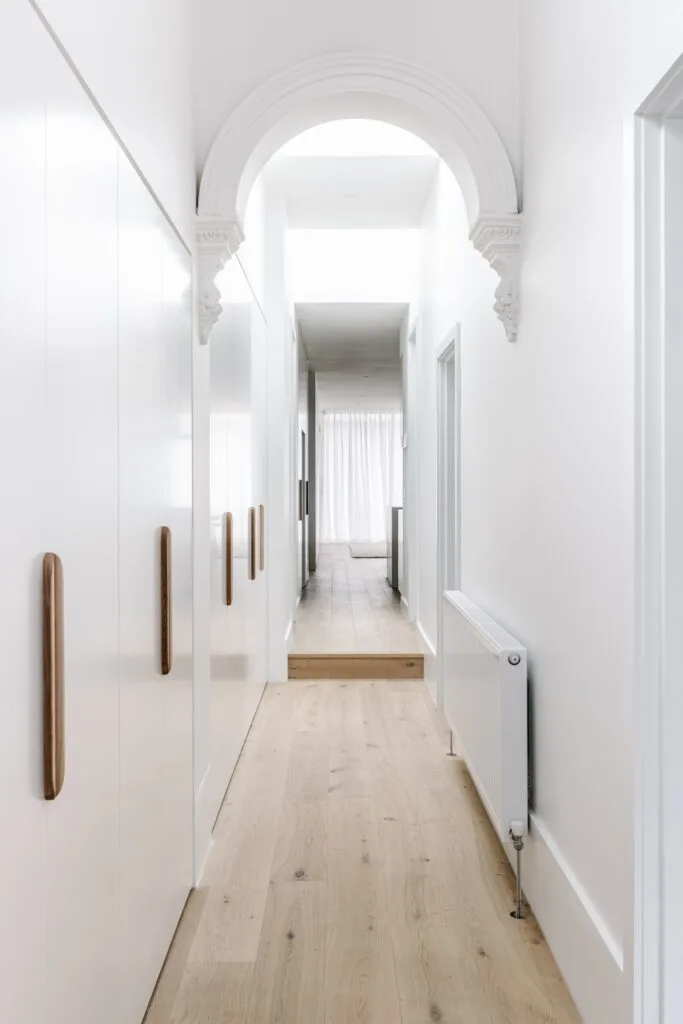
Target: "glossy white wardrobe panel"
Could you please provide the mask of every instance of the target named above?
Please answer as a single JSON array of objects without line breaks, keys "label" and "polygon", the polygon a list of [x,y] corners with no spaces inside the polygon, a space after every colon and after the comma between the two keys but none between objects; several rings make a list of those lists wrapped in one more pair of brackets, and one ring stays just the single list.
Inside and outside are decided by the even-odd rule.
[{"label": "glossy white wardrobe panel", "polygon": [[[166,224],[133,169],[122,156],[119,161],[119,495],[120,722],[122,975],[121,980],[122,1022],[130,1024],[141,1020],[191,883],[192,816],[191,703],[190,525],[189,494],[190,451],[186,436],[190,409],[190,345],[186,269],[174,256]],[[170,675],[161,675],[160,618],[160,527],[172,529],[174,665]]]},{"label": "glossy white wardrobe panel", "polygon": [[47,283],[46,300],[47,372],[45,395],[47,419],[46,528],[45,547],[61,556],[64,571],[66,780],[61,795],[47,806],[49,867],[48,922],[48,1003],[53,1020],[73,1024],[116,1022],[116,972],[111,968],[117,956],[118,816],[117,445],[117,149],[114,140],[61,56],[57,52],[46,105],[47,185],[46,189]]},{"label": "glossy white wardrobe panel", "polygon": [[[259,307],[255,303],[252,307],[251,336],[251,389],[253,414],[252,421],[252,464],[253,496],[256,507],[263,503],[266,518],[270,515],[283,515],[282,510],[270,506],[268,502],[268,442],[267,375],[266,360],[267,326]],[[266,558],[264,571],[257,567],[256,578],[252,585],[250,622],[252,627],[251,650],[251,666],[247,704],[248,716],[250,720],[260,699],[268,673],[267,608],[267,581],[270,561]]]},{"label": "glossy white wardrobe panel", "polygon": [[[208,817],[215,818],[265,682],[265,603],[259,608],[258,595],[263,593],[263,575],[256,564],[256,580],[249,579],[249,508],[266,502],[255,469],[258,457],[258,440],[254,422],[259,413],[254,403],[252,358],[255,316],[262,324],[260,312],[237,261],[230,261],[218,282],[223,298],[223,314],[211,336],[210,362],[211,604],[211,763],[202,794]],[[230,511],[233,523],[232,604],[225,605],[225,515]]]},{"label": "glossy white wardrobe panel", "polygon": [[47,50],[38,21],[26,3],[18,1],[0,4],[0,348],[3,364],[0,382],[0,492],[2,496],[0,619],[2,626],[3,669],[0,691],[0,818],[3,823],[0,847],[0,987],[3,1019],[30,1024],[43,1024],[48,1018],[45,995],[46,917],[46,821],[42,777],[42,718],[41,565],[45,493],[45,335],[44,331],[45,249],[45,58]]},{"label": "glossy white wardrobe panel", "polygon": [[166,513],[165,521],[172,533],[172,644],[173,662],[170,674],[164,678],[162,711],[164,720],[162,810],[166,847],[164,861],[158,868],[167,875],[167,919],[172,926],[165,939],[168,946],[193,881],[193,674],[192,589],[192,354],[191,257],[176,239],[168,225],[162,222],[162,335],[165,360],[164,445],[163,457]]}]

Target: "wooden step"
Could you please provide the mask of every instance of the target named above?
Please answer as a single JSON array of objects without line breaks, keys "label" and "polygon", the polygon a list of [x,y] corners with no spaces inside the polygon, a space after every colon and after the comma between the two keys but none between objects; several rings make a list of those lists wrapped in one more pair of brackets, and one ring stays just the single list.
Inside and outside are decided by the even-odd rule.
[{"label": "wooden step", "polygon": [[424,656],[420,653],[309,653],[289,654],[288,665],[289,679],[424,679]]}]

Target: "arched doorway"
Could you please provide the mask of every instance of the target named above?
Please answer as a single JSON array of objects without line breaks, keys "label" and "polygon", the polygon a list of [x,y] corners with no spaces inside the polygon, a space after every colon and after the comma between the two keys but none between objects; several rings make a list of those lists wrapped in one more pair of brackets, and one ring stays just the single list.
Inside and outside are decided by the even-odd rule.
[{"label": "arched doorway", "polygon": [[247,200],[256,177],[272,155],[295,134],[326,121],[354,117],[382,120],[412,132],[429,144],[451,169],[463,192],[472,242],[501,278],[495,294],[495,308],[509,341],[516,340],[518,317],[518,256],[521,221],[516,180],[504,145],[482,109],[460,90],[415,66],[395,60],[364,55],[338,55],[310,60],[264,82],[231,113],[213,143],[201,179],[198,207],[198,306],[200,341],[205,344],[221,312],[220,295],[214,279],[244,239],[243,223]]}]

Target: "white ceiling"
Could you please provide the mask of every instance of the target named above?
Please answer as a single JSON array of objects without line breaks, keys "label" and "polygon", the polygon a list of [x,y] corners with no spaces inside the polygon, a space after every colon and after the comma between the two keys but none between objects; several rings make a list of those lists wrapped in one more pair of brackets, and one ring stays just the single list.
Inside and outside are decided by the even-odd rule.
[{"label": "white ceiling", "polygon": [[315,370],[321,409],[348,407],[399,408],[401,399],[400,328],[408,309],[407,303],[296,303],[295,314],[310,367]]},{"label": "white ceiling", "polygon": [[269,173],[283,192],[287,206],[289,226],[293,228],[415,228],[420,226],[438,162],[437,155],[369,156],[281,156],[274,157],[269,166]]}]

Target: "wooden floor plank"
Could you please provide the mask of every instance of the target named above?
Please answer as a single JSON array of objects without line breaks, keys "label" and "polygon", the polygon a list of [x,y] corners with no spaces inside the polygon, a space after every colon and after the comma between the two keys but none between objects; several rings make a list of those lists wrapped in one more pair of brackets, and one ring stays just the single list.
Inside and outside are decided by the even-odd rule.
[{"label": "wooden floor plank", "polygon": [[188,906],[148,1015],[148,1024],[401,1024],[575,1024],[580,1020],[533,915],[520,922],[510,919],[515,885],[511,869],[461,760],[445,756],[443,728],[420,681],[365,681],[296,681],[268,689],[235,773],[216,828],[215,842],[203,884]]},{"label": "wooden floor plank", "polygon": [[290,679],[332,680],[345,679],[424,679],[424,655],[420,653],[400,654],[378,653],[353,653],[337,652],[324,654],[314,653],[304,653],[290,654],[288,658],[288,671]]}]

